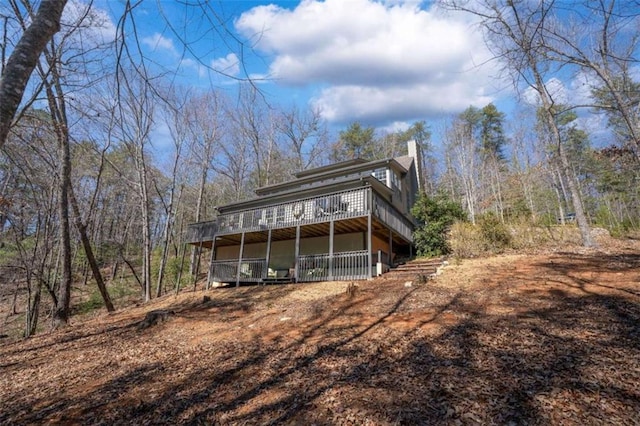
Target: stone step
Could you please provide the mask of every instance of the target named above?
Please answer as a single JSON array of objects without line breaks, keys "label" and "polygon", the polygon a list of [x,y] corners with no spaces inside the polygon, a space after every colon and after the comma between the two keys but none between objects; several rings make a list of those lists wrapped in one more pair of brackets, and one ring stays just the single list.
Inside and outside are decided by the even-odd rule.
[{"label": "stone step", "polygon": [[402,273],[415,273],[423,271],[434,271],[441,265],[429,265],[431,266],[426,266],[418,268],[402,268],[390,269],[389,272]]},{"label": "stone step", "polygon": [[428,269],[440,267],[441,263],[436,264],[412,265],[400,265],[395,268],[392,268],[392,270],[403,271],[412,271],[424,269]]},{"label": "stone step", "polygon": [[435,258],[433,259],[426,259],[414,260],[401,264],[387,272],[384,276],[385,279],[410,280],[426,276],[430,276],[436,273],[438,268],[442,265],[444,260],[441,258]]},{"label": "stone step", "polygon": [[436,259],[420,260],[415,260],[405,263],[399,265],[394,269],[418,269],[424,267],[439,266],[443,263],[443,259],[437,258]]}]

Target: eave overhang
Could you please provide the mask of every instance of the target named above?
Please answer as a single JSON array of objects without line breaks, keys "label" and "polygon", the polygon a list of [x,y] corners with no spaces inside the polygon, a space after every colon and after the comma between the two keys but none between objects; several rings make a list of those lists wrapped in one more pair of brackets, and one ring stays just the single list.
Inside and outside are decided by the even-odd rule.
[{"label": "eave overhang", "polygon": [[405,167],[393,158],[364,162],[353,160],[348,162],[338,163],[341,167],[335,167],[327,166],[326,171],[322,168],[314,169],[314,173],[305,174],[305,172],[299,172],[296,179],[281,183],[262,187],[255,190],[255,193],[259,196],[266,196],[275,192],[288,191],[289,189],[312,183],[316,181],[329,179],[343,175],[356,173],[362,171],[373,170],[384,166],[388,166],[399,172],[403,175],[409,172]]},{"label": "eave overhang", "polygon": [[389,197],[393,191],[373,176],[365,176],[329,182],[303,189],[295,188],[272,195],[259,197],[249,200],[224,205],[214,208],[220,214],[227,214],[235,211],[239,211],[281,203],[293,201],[297,199],[321,196],[348,189],[371,186],[379,194]]}]

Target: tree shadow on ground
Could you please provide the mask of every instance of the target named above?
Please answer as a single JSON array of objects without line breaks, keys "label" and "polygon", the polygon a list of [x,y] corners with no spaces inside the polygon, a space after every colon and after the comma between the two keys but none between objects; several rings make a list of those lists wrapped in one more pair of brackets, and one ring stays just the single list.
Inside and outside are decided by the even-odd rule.
[{"label": "tree shadow on ground", "polygon": [[[55,403],[45,407],[46,400],[25,400],[14,406],[4,404],[0,422],[34,423],[53,418],[63,422],[124,424],[161,423],[200,424],[542,424],[636,423],[640,405],[640,300],[633,286],[618,287],[583,281],[578,272],[588,272],[595,261],[586,256],[561,265],[553,263],[541,265],[549,270],[548,286],[543,291],[524,293],[518,299],[504,290],[512,283],[499,283],[489,298],[504,305],[504,311],[491,312],[473,294],[457,293],[444,302],[415,313],[410,326],[400,326],[398,316],[410,299],[429,296],[429,286],[402,290],[394,304],[388,304],[382,314],[366,316],[375,294],[375,288],[352,297],[334,297],[326,307],[298,324],[283,324],[272,340],[258,334],[249,340],[229,341],[228,345],[202,345],[187,368],[155,362],[135,368],[84,393],[63,396]],[[605,272],[613,272],[638,267],[638,256],[616,257]],[[224,302],[181,307],[183,316],[229,307]],[[524,275],[512,277],[513,281],[529,282],[536,278]]]}]

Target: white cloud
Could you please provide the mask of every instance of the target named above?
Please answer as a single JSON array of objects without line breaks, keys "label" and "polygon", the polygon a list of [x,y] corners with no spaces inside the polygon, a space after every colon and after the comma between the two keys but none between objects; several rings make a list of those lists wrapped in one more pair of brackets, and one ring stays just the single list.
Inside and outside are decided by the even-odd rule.
[{"label": "white cloud", "polygon": [[425,116],[436,116],[443,113],[461,111],[470,105],[470,96],[476,104],[484,106],[492,101],[492,97],[474,92],[474,87],[455,82],[452,84],[444,85],[416,84],[392,87],[352,86],[336,86],[322,90],[320,96],[312,101],[315,107],[319,108],[327,120],[340,122],[349,121],[380,122],[399,121],[409,119],[417,120]]},{"label": "white cloud", "polygon": [[87,4],[77,0],[72,0],[67,3],[64,9],[61,21],[64,29],[74,28],[73,38],[75,42],[84,44],[87,49],[103,45],[114,41],[116,33],[116,27],[106,11],[99,8],[92,4]]},{"label": "white cloud", "polygon": [[[578,115],[573,124],[588,133],[594,146],[603,146],[610,142],[611,138],[611,132],[607,125],[607,120],[606,116],[590,107],[593,103],[591,92],[592,88],[595,87],[598,81],[594,76],[584,72],[579,72],[573,79],[566,83],[557,78],[553,77],[549,79],[545,82],[546,89],[554,102],[561,105],[577,107],[572,110]],[[533,88],[527,88],[522,95],[524,101],[528,104],[536,107],[541,104],[539,95]]]},{"label": "white cloud", "polygon": [[176,49],[172,39],[165,37],[159,33],[154,33],[153,35],[146,37],[142,38],[142,43],[150,48],[155,51],[162,50],[169,52],[173,55],[177,55]]},{"label": "white cloud", "polygon": [[405,131],[411,127],[411,123],[404,121],[395,121],[379,129],[384,133],[392,133],[401,132]]},{"label": "white cloud", "polygon": [[[549,96],[553,101],[554,103],[566,105],[568,98],[568,90],[564,83],[558,78],[553,77],[545,82],[545,88]],[[538,91],[531,87],[529,87],[523,92],[522,96],[523,100],[528,104],[535,106],[540,105],[540,97]]]},{"label": "white cloud", "polygon": [[[570,106],[587,106],[593,104],[592,94],[592,89],[597,86],[599,81],[594,76],[587,72],[578,72],[570,81],[564,82],[558,78],[554,77],[548,79],[545,84],[546,90],[554,103]],[[537,91],[530,87],[524,91],[522,96],[524,101],[531,105],[540,105],[540,99]]]},{"label": "white cloud", "polygon": [[240,70],[238,57],[234,53],[230,53],[226,56],[221,58],[217,58],[211,61],[211,67],[216,71],[226,75],[232,76],[236,76]]},{"label": "white cloud", "polygon": [[421,10],[419,1],[388,0],[381,2],[370,0],[303,0],[293,11],[274,5],[256,7],[244,13],[236,22],[237,30],[252,41],[256,48],[274,56],[270,66],[270,76],[285,84],[294,85],[321,84],[325,87],[313,102],[321,107],[329,120],[346,122],[358,119],[366,122],[424,118],[440,112],[458,112],[471,104],[482,106],[491,101],[490,90],[490,75],[492,71],[489,66],[478,67],[490,58],[480,34],[467,22],[449,17],[438,16],[433,10]]}]

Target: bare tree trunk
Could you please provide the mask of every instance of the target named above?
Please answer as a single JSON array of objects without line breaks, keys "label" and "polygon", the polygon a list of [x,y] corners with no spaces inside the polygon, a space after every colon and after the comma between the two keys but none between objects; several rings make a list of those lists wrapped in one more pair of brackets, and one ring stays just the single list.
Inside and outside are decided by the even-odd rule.
[{"label": "bare tree trunk", "polygon": [[182,253],[180,267],[176,281],[175,292],[176,295],[178,295],[180,290],[182,274],[182,269],[183,271],[186,249],[186,244],[182,244],[183,248],[182,249]]},{"label": "bare tree trunk", "polygon": [[[219,142],[223,131],[222,123],[226,123],[222,115],[224,111],[224,99],[216,92],[208,92],[204,96],[191,99],[187,105],[188,114],[193,118],[190,122],[191,155],[195,158],[199,168],[198,192],[193,220],[196,222],[200,221],[205,213],[204,204],[206,192],[206,185],[214,156],[219,146]],[[194,276],[196,268],[197,249],[194,245],[191,250],[189,268],[189,273]]]},{"label": "bare tree trunk", "polygon": [[170,225],[171,217],[171,213],[167,213],[167,217],[164,228],[163,233],[163,246],[161,258],[159,267],[157,283],[156,292],[156,297],[160,297],[162,293],[162,282],[164,277],[164,273],[166,266],[167,261],[169,244],[170,233],[171,223]]},{"label": "bare tree trunk", "polygon": [[77,201],[72,187],[70,187],[69,196],[75,220],[76,227],[80,235],[82,244],[90,267],[105,306],[109,312],[115,311],[115,309],[109,295],[101,272],[88,237],[86,226],[83,222],[80,213]]},{"label": "bare tree trunk", "polygon": [[60,28],[60,22],[63,10],[68,0],[42,0],[37,12],[33,17],[31,25],[27,28],[13,50],[3,70],[0,80],[0,148],[5,144],[13,119],[22,99],[26,85],[46,44]]},{"label": "bare tree trunk", "polygon": [[[70,140],[66,112],[65,99],[56,66],[56,61],[49,53],[47,49],[44,50],[51,68],[51,74],[53,77],[53,88],[51,83],[45,82],[45,84],[53,121],[57,129],[57,133],[60,143],[65,146],[64,154],[68,160],[68,166],[66,170],[67,175],[65,192],[64,196],[68,199],[73,211],[75,225],[80,235],[81,241],[91,270],[106,308],[110,312],[115,311],[102,276],[87,234],[87,228],[83,221],[70,179],[71,172],[70,151]],[[67,223],[68,221],[68,203],[67,205]],[[54,94],[54,88],[56,96]]]},{"label": "bare tree trunk", "polygon": [[[204,198],[206,181],[208,173],[208,165],[204,164],[201,171],[199,186],[197,202],[196,203],[195,222],[200,221],[203,200]],[[197,246],[193,246],[191,251],[190,264],[190,268],[189,270],[191,275],[194,275],[196,270],[196,262],[199,257],[199,252]]]},{"label": "bare tree trunk", "polygon": [[27,302],[27,311],[25,317],[25,329],[24,336],[27,337],[33,336],[36,332],[38,323],[41,294],[42,284],[41,280],[37,280],[37,285],[34,292],[33,297],[30,289],[32,284],[28,283],[29,292],[28,292],[29,296]]},{"label": "bare tree trunk", "polygon": [[68,139],[64,137],[63,122],[54,123],[58,137],[60,153],[59,160],[60,191],[59,196],[60,245],[62,269],[61,281],[58,290],[58,304],[54,312],[53,321],[54,328],[58,328],[67,324],[69,318],[72,278],[71,253],[69,212],[68,189],[70,185],[71,162],[70,161],[70,151]]},{"label": "bare tree trunk", "polygon": [[147,302],[151,299],[151,244],[151,225],[149,207],[149,201],[147,175],[146,162],[144,156],[143,147],[139,147],[140,149],[138,162],[139,184],[139,195],[140,199],[143,229],[143,261],[142,280],[144,287],[144,301]]},{"label": "bare tree trunk", "polygon": [[562,197],[557,185],[553,185],[553,188],[557,198],[558,204],[558,211],[560,223],[564,225],[565,223],[565,216],[566,216],[564,207],[565,199]]},{"label": "bare tree trunk", "polygon": [[116,259],[114,264],[112,268],[111,276],[110,280],[112,283],[116,279],[119,266],[120,263],[118,259]]},{"label": "bare tree trunk", "polygon": [[[168,257],[172,226],[175,219],[174,202],[179,172],[178,170],[181,163],[182,154],[182,150],[188,138],[189,130],[189,120],[192,117],[185,118],[183,107],[186,103],[187,98],[183,98],[174,93],[170,93],[165,100],[165,115],[175,149],[175,155],[173,161],[171,173],[171,181],[169,189],[169,198],[166,207],[166,219],[163,231],[163,241],[162,254],[159,267],[156,293],[156,297],[160,296],[162,292],[162,283]],[[158,194],[162,201],[162,196],[158,190]]]},{"label": "bare tree trunk", "polygon": [[566,178],[569,191],[574,209],[577,224],[581,234],[582,242],[585,247],[594,247],[595,243],[591,235],[590,228],[583,208],[582,199],[576,179],[566,154],[560,132],[553,113],[553,103],[542,80],[542,76],[538,71],[538,64],[528,55],[536,84],[536,87],[542,103],[543,118],[551,134],[554,147],[557,151],[560,162],[561,170]]},{"label": "bare tree trunk", "polygon": [[11,307],[9,316],[18,314],[17,313],[17,301],[20,288],[20,285],[18,280],[14,278],[16,286],[15,285],[15,290],[13,295]]},{"label": "bare tree trunk", "polygon": [[174,217],[173,207],[174,201],[175,186],[177,167],[179,157],[178,155],[174,164],[173,173],[172,184],[170,192],[169,200],[166,212],[167,216],[163,232],[163,246],[162,255],[159,268],[156,292],[156,297],[160,297],[162,292],[162,283],[168,255],[169,248],[171,227]]},{"label": "bare tree trunk", "polygon": [[590,227],[586,217],[578,184],[574,174],[572,173],[571,168],[564,149],[564,145],[560,144],[558,150],[564,171],[567,175],[567,184],[569,188],[576,217],[576,221],[581,234],[583,245],[586,247],[594,247],[596,244],[591,235]]}]

